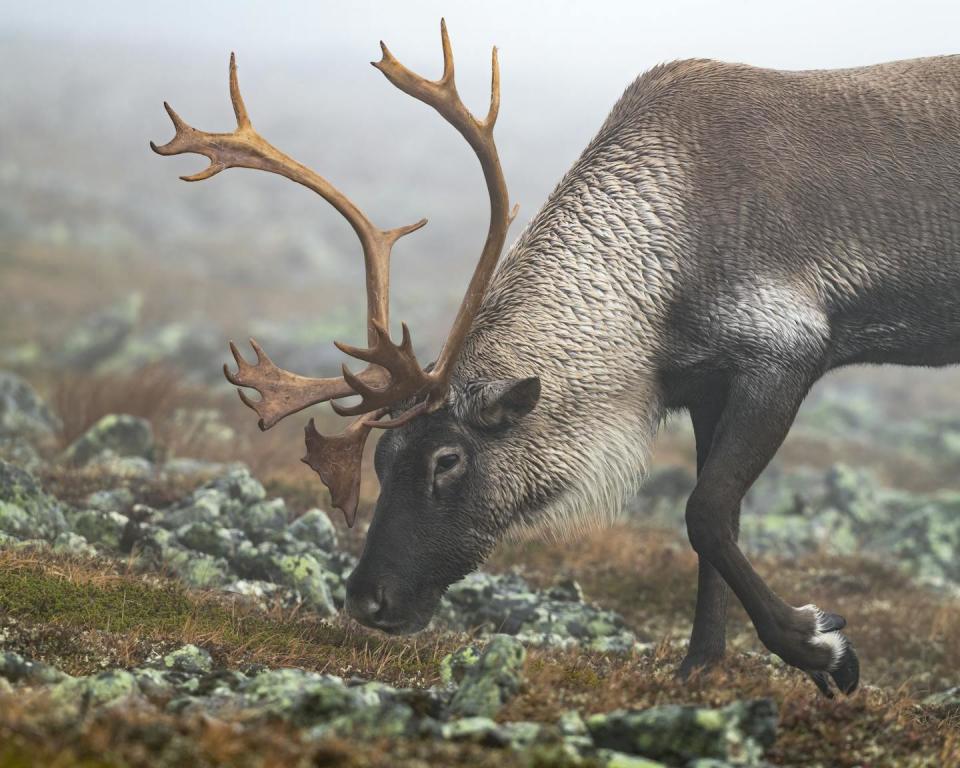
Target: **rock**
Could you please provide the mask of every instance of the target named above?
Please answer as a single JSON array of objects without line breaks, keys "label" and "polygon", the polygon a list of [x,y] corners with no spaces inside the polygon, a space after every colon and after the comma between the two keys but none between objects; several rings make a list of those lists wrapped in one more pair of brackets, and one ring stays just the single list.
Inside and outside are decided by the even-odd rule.
[{"label": "rock", "polygon": [[254,599],[261,608],[267,609],[273,600],[284,593],[285,589],[279,585],[267,581],[242,579],[230,583],[224,587],[224,591],[246,596]]},{"label": "rock", "polygon": [[187,584],[193,587],[200,588],[220,587],[230,581],[230,568],[224,559],[185,549],[174,545],[167,545],[163,550],[162,555],[164,564]]},{"label": "rock", "polygon": [[241,509],[264,499],[266,495],[265,489],[250,473],[248,468],[241,466],[234,466],[226,473],[212,480],[202,487],[220,491],[230,500],[237,503],[230,509]]},{"label": "rock", "polygon": [[287,526],[288,516],[286,506],[282,497],[266,501],[259,501],[247,507],[239,514],[233,515],[233,521],[255,544],[268,538],[273,534],[283,530]]},{"label": "rock", "polygon": [[133,293],[102,311],[95,314],[73,330],[66,338],[56,357],[62,365],[85,370],[89,370],[119,351],[139,320],[142,303],[142,295]]},{"label": "rock", "polygon": [[345,686],[340,678],[308,672],[297,669],[280,669],[263,672],[245,682],[239,689],[245,707],[267,715],[278,716],[296,725],[307,726],[350,712],[356,705],[356,696]]},{"label": "rock", "polygon": [[323,615],[335,615],[337,610],[325,577],[324,569],[317,560],[309,555],[283,555],[276,560],[281,582],[298,591],[305,606]]},{"label": "rock", "polygon": [[775,741],[777,719],[776,708],[771,700],[760,699],[746,702],[736,702],[721,709],[710,709],[693,706],[668,705],[642,710],[622,710],[590,716],[585,722],[596,746],[672,763],[683,764],[697,758],[711,758],[749,766],[761,765],[764,751]]},{"label": "rock", "polygon": [[124,514],[133,507],[136,501],[131,490],[125,487],[120,487],[113,489],[106,489],[97,491],[90,494],[84,499],[83,506],[89,509],[105,512],[116,512]]},{"label": "rock", "polygon": [[578,582],[571,578],[560,579],[547,590],[546,595],[550,600],[565,602],[581,603],[585,601],[582,589]]},{"label": "rock", "polygon": [[179,527],[176,531],[177,538],[185,547],[220,558],[230,559],[234,557],[239,546],[246,541],[242,531],[236,529],[224,528],[210,522],[192,522]]},{"label": "rock", "polygon": [[146,420],[125,414],[111,414],[103,417],[72,443],[66,450],[63,457],[66,462],[75,466],[84,466],[108,451],[115,457],[132,457],[153,460],[156,450],[151,426]]},{"label": "rock", "polygon": [[51,541],[68,527],[59,503],[45,493],[30,473],[0,459],[0,531],[18,539],[27,539],[40,538]]},{"label": "rock", "polygon": [[120,550],[124,532],[129,522],[127,517],[117,512],[106,512],[95,510],[80,510],[68,512],[67,517],[73,531],[81,536],[88,542],[104,549],[116,552]]},{"label": "rock", "polygon": [[67,678],[52,686],[49,691],[51,705],[49,717],[52,722],[69,723],[84,715],[88,710],[112,706],[125,705],[129,699],[140,694],[140,688],[134,675],[124,670],[118,669],[103,672],[91,677]]},{"label": "rock", "polygon": [[34,472],[43,467],[44,462],[34,445],[23,437],[17,436],[0,436],[0,460],[4,460],[30,472]]},{"label": "rock", "polygon": [[131,456],[123,457],[115,455],[110,451],[106,451],[91,459],[85,466],[97,470],[104,475],[123,480],[140,480],[144,481],[152,479],[156,473],[156,468],[150,460],[141,457]]},{"label": "rock", "polygon": [[477,647],[472,644],[461,648],[444,657],[441,661],[440,666],[441,680],[446,684],[459,684],[469,669],[473,668],[479,662],[481,654]]},{"label": "rock", "polygon": [[[604,768],[666,768],[664,763],[658,762],[612,750],[604,749],[597,750],[597,755],[602,762]],[[717,764],[716,768],[728,768],[728,763]],[[694,765],[693,761],[685,766],[689,768]]]},{"label": "rock", "polygon": [[75,555],[90,557],[97,555],[97,551],[83,536],[70,531],[66,531],[57,535],[53,542],[53,547],[54,551]]},{"label": "rock", "polygon": [[307,543],[323,550],[332,551],[336,549],[337,545],[336,530],[328,515],[322,510],[315,508],[309,510],[296,520],[288,525],[287,530],[295,540]]},{"label": "rock", "polygon": [[223,524],[220,520],[222,510],[230,504],[230,499],[223,491],[205,486],[194,491],[188,499],[180,502],[173,508],[165,512],[160,522],[164,527],[172,529],[179,529],[187,525],[198,523],[202,523],[214,526],[218,526]]},{"label": "rock", "polygon": [[946,711],[944,713],[960,714],[960,685],[928,696],[923,700],[923,704]]},{"label": "rock", "polygon": [[617,613],[570,599],[578,592],[570,585],[558,595],[561,599],[552,598],[546,593],[532,589],[523,578],[513,573],[495,575],[476,571],[449,588],[438,613],[438,622],[454,629],[465,630],[481,627],[488,631],[515,635],[532,645],[569,646],[577,644],[590,644],[603,638],[608,638],[597,643],[597,650],[631,650],[637,639]]},{"label": "rock", "polygon": [[525,649],[520,641],[507,635],[494,635],[480,656],[478,661],[466,670],[459,687],[451,700],[450,709],[455,715],[493,717],[506,702],[519,691],[522,680],[523,665],[526,657]]},{"label": "rock", "polygon": [[32,685],[57,683],[68,678],[69,676],[53,667],[40,662],[28,661],[18,654],[13,652],[2,652],[0,656],[0,677],[12,683],[23,683]]},{"label": "rock", "polygon": [[467,741],[488,746],[504,746],[507,742],[506,736],[491,718],[483,716],[473,716],[454,720],[443,725],[441,729],[442,738],[453,741]]},{"label": "rock", "polygon": [[62,424],[26,380],[10,372],[0,371],[0,437],[14,437],[47,438],[61,428]]},{"label": "rock", "polygon": [[192,644],[188,644],[164,656],[163,664],[166,669],[190,673],[203,673],[212,671],[213,662],[209,652]]}]

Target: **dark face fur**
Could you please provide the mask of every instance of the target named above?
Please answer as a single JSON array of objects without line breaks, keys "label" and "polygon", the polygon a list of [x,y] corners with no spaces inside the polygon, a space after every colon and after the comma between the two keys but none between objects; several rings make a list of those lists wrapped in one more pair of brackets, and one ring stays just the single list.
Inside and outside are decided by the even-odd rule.
[{"label": "dark face fur", "polygon": [[520,420],[534,408],[540,393],[539,378],[470,382],[457,395],[457,406],[444,408],[396,430],[387,430],[377,445],[375,463],[381,491],[360,561],[347,582],[346,611],[361,623],[394,634],[414,633],[426,627],[447,587],[480,565],[508,526],[512,511],[491,508],[491,500],[497,498],[492,486],[498,479],[484,472],[484,455],[520,427]]}]

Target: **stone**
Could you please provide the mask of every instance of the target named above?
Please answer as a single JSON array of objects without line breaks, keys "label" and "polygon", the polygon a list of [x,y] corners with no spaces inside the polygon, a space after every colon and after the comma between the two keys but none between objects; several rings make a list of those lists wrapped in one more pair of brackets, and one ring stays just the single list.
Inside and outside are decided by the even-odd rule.
[{"label": "stone", "polygon": [[222,586],[230,581],[230,571],[228,563],[223,559],[183,548],[175,545],[168,545],[162,548],[162,562],[188,585],[197,588],[209,588]]},{"label": "stone", "polygon": [[287,526],[287,530],[295,540],[307,543],[324,550],[331,551],[335,550],[337,546],[336,530],[328,515],[323,511],[317,508],[312,508]]},{"label": "stone", "polygon": [[66,462],[75,466],[83,466],[89,464],[94,459],[107,452],[117,457],[131,457],[152,460],[156,452],[152,428],[145,419],[123,414],[111,414],[103,417],[72,443],[65,451],[63,457]]},{"label": "stone", "polygon": [[235,556],[239,546],[246,541],[243,532],[235,529],[221,527],[211,522],[190,522],[176,529],[176,535],[180,543],[186,547],[203,553],[229,560]]},{"label": "stone", "polygon": [[309,555],[283,555],[276,559],[280,582],[294,589],[299,593],[305,606],[323,615],[335,615],[337,610],[325,578],[324,569],[316,559]]},{"label": "stone", "polygon": [[205,486],[193,492],[189,498],[176,504],[175,508],[165,511],[159,523],[167,528],[178,529],[193,523],[204,523],[212,525],[222,525],[220,519],[222,510],[230,503],[230,499],[223,491]]},{"label": "stone", "polygon": [[69,676],[53,667],[41,662],[30,661],[15,652],[1,652],[0,657],[0,677],[12,683],[23,683],[32,685],[41,684],[51,684],[66,680]]},{"label": "stone", "polygon": [[78,325],[69,333],[55,357],[62,365],[85,370],[89,370],[113,355],[118,353],[138,322],[143,301],[140,293],[132,293],[116,303],[91,316],[84,322]]},{"label": "stone", "polygon": [[254,478],[246,467],[240,466],[233,466],[229,471],[206,484],[202,487],[217,490],[225,494],[227,498],[238,503],[239,509],[248,506],[264,499],[266,495],[264,487]]},{"label": "stone", "polygon": [[255,543],[265,540],[272,534],[282,531],[287,526],[288,516],[286,506],[282,498],[274,499],[256,502],[247,507],[239,514],[234,516],[233,522]]},{"label": "stone", "polygon": [[943,710],[949,713],[960,714],[960,685],[943,691],[932,694],[923,699],[923,703],[928,706]]},{"label": "stone", "polygon": [[100,490],[89,494],[82,503],[85,508],[105,512],[116,512],[124,514],[133,507],[136,501],[132,491],[128,488],[122,486],[117,488]]},{"label": "stone", "polygon": [[519,691],[522,681],[522,675],[526,652],[521,642],[515,638],[507,635],[494,635],[482,652],[478,661],[467,669],[456,692],[451,700],[450,709],[454,715],[493,717],[506,702]]},{"label": "stone", "polygon": [[67,518],[73,531],[83,537],[87,542],[104,549],[116,552],[120,550],[124,532],[129,522],[127,517],[117,512],[106,512],[95,510],[77,510],[68,512]]},{"label": "stone", "polygon": [[211,672],[213,665],[212,659],[208,651],[192,644],[188,644],[164,656],[163,665],[166,669],[190,673],[198,673]]},{"label": "stone", "polygon": [[775,705],[768,698],[744,702],[735,702],[721,710],[679,705],[666,705],[643,710],[621,710],[589,717],[586,724],[596,746],[671,763],[683,764],[697,758],[712,758],[746,766],[756,766],[762,763],[764,750],[772,745],[776,734],[777,717]]},{"label": "stone", "polygon": [[52,544],[54,551],[74,555],[92,557],[97,555],[97,550],[81,535],[68,530],[57,535]]},{"label": "stone", "polygon": [[519,636],[526,644],[566,647],[578,644],[587,645],[600,638],[609,638],[605,642],[596,644],[598,648],[631,650],[638,639],[627,627],[619,614],[572,598],[578,594],[577,589],[569,585],[551,598],[550,593],[532,589],[526,581],[515,573],[497,574],[474,572],[449,588],[438,612],[438,623],[453,629],[465,631],[480,627],[488,631]]},{"label": "stone", "polygon": [[329,675],[322,675],[298,669],[279,669],[263,672],[248,680],[239,687],[244,706],[265,714],[278,716],[300,726],[309,726],[351,711],[355,705],[355,697],[340,678]]},{"label": "stone", "polygon": [[59,419],[44,402],[28,382],[16,374],[0,370],[0,436],[9,437],[47,438],[60,429],[62,425]]},{"label": "stone", "polygon": [[459,685],[466,673],[479,662],[481,654],[476,645],[470,645],[461,648],[444,657],[441,661],[440,666],[441,679],[446,685],[454,684]]},{"label": "stone", "polygon": [[52,722],[69,723],[81,717],[87,710],[124,704],[132,697],[140,695],[140,687],[134,674],[121,669],[106,671],[90,677],[67,678],[53,685],[49,691],[51,705],[49,717]]},{"label": "stone", "polygon": [[442,738],[453,741],[467,741],[488,746],[504,746],[507,742],[506,737],[499,726],[490,717],[480,716],[472,716],[458,719],[444,724],[441,729]]},{"label": "stone", "polygon": [[39,484],[30,473],[6,461],[0,460],[0,531],[18,539],[39,538],[51,541],[68,527],[59,503],[43,491]]},{"label": "stone", "polygon": [[[666,764],[656,761],[649,760],[645,758],[627,754],[614,750],[600,749],[596,751],[598,757],[602,762],[604,768],[666,768]],[[686,768],[690,768],[694,763],[687,764]],[[723,766],[728,766],[724,762]]]}]

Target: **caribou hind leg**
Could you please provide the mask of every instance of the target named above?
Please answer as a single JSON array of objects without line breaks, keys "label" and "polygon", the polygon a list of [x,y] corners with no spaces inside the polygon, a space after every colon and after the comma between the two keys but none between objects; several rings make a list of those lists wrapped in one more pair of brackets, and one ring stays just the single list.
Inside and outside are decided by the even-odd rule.
[{"label": "caribou hind leg", "polygon": [[695,488],[687,504],[686,519],[690,541],[699,556],[717,570],[743,604],[765,646],[788,663],[808,673],[823,693],[831,696],[830,677],[841,691],[849,694],[858,686],[859,664],[853,647],[840,631],[846,623],[841,617],[822,611],[815,606],[792,607],[779,598],[760,577],[737,545],[736,536],[738,515],[743,496],[779,448],[814,377],[795,368],[778,371],[773,368],[734,375]]},{"label": "caribou hind leg", "polygon": [[[701,554],[698,565],[698,586],[696,608],[688,651],[678,671],[679,677],[686,678],[696,669],[709,668],[721,660],[725,651],[726,622],[729,588],[717,570]],[[698,477],[702,471],[711,447],[726,399],[698,404],[690,409],[696,442]],[[734,542],[738,538],[740,509],[739,504],[730,519],[731,533]]]}]

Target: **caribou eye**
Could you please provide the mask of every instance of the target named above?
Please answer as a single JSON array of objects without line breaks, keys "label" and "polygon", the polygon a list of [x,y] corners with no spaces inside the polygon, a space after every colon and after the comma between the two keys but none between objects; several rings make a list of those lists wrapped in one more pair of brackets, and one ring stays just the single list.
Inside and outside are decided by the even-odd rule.
[{"label": "caribou eye", "polygon": [[446,472],[456,466],[460,460],[460,456],[456,453],[445,453],[437,457],[436,462],[436,473]]}]

